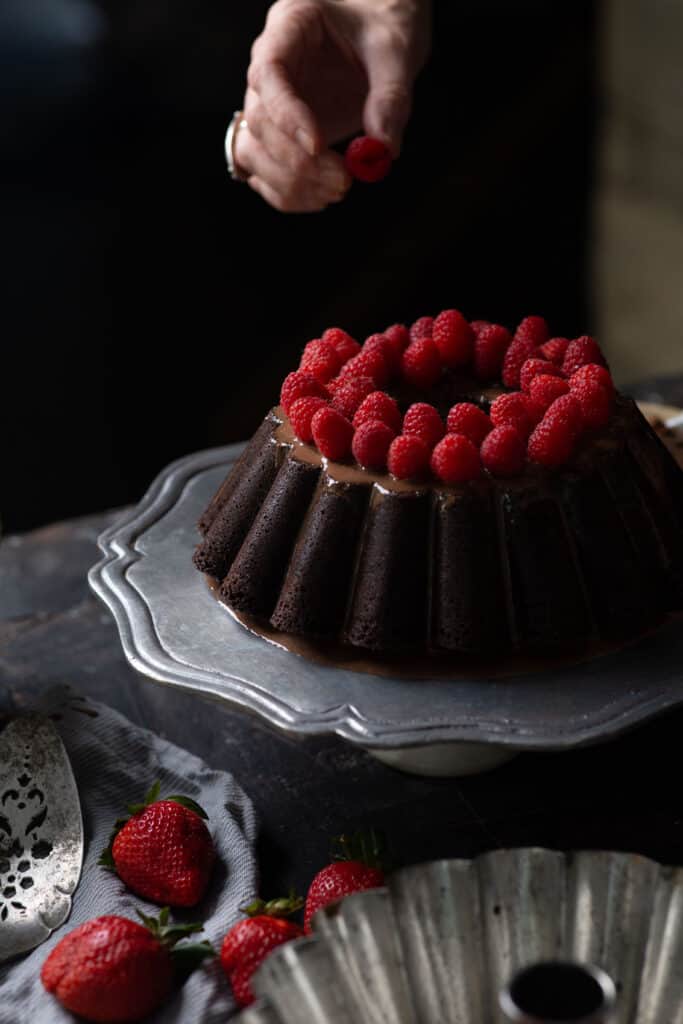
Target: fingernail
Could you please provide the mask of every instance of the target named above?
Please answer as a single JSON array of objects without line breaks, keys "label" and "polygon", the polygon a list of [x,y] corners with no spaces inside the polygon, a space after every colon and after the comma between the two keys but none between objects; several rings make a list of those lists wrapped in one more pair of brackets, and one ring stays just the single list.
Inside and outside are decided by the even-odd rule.
[{"label": "fingernail", "polygon": [[326,189],[336,194],[344,193],[347,189],[347,179],[343,171],[337,168],[324,167],[321,172],[321,182]]},{"label": "fingernail", "polygon": [[315,143],[312,137],[302,129],[300,128],[296,130],[295,137],[297,142],[312,156],[314,156],[316,151],[315,147]]},{"label": "fingernail", "polygon": [[387,145],[391,152],[393,158],[396,159],[400,153],[400,135],[398,129],[391,125],[387,125],[379,138]]}]

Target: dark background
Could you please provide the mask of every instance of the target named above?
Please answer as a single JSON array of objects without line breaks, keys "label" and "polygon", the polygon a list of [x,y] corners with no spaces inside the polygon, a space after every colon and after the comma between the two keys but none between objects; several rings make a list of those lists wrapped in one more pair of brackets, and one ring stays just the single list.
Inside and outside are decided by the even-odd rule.
[{"label": "dark background", "polygon": [[467,315],[513,324],[529,312],[545,314],[555,334],[583,334],[591,324],[587,255],[595,109],[596,4],[462,3],[436,0],[433,56],[418,84],[415,109],[402,158],[382,185],[354,187],[344,203],[316,216],[283,216],[226,175],[222,150],[225,127],[243,92],[249,50],[270,5],[264,2],[126,0],[4,0],[0,20],[0,86],[8,102],[0,133],[0,216],[4,255],[0,390],[0,516],[7,532],[136,500],[164,463],[191,450],[244,438],[255,428],[305,342],[333,324],[361,337],[390,324],[456,305]]}]

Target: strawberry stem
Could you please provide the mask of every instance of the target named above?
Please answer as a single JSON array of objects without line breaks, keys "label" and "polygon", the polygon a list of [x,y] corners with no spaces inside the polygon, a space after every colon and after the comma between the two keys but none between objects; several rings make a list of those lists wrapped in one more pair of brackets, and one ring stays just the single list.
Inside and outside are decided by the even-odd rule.
[{"label": "strawberry stem", "polygon": [[267,902],[258,898],[254,900],[249,904],[239,909],[249,917],[254,917],[263,915],[278,918],[282,918],[287,917],[295,913],[303,907],[305,900],[297,896],[291,890],[289,896],[275,899]]},{"label": "strawberry stem", "polygon": [[160,781],[156,780],[146,795],[145,795],[143,803],[135,803],[128,805],[128,810],[131,815],[138,813],[158,800],[160,791]]},{"label": "strawberry stem", "polygon": [[159,942],[169,949],[173,948],[176,943],[192,934],[203,930],[203,924],[198,922],[188,923],[171,923],[170,918],[170,912],[169,907],[163,907],[156,918],[145,914],[138,909],[136,912],[142,921]]},{"label": "strawberry stem", "polygon": [[192,934],[203,930],[203,923],[171,923],[169,907],[163,907],[156,918],[146,914],[137,908],[138,916],[154,937],[168,950],[176,979],[179,983],[183,983],[189,976],[206,958],[215,956],[216,952],[208,940],[197,943],[186,943],[175,945]]},{"label": "strawberry stem", "polygon": [[359,830],[351,834],[344,834],[332,840],[332,859],[338,861],[358,861],[371,868],[386,870],[389,858],[388,853],[388,844],[384,833],[371,827],[368,831]]},{"label": "strawberry stem", "polygon": [[181,795],[172,795],[163,799],[174,802],[192,811],[202,818],[208,821],[208,815],[204,809],[195,801],[191,798]]}]

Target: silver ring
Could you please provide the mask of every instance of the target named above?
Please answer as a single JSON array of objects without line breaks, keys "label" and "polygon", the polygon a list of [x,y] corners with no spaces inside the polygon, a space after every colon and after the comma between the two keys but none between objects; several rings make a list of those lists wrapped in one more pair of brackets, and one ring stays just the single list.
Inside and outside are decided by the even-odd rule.
[{"label": "silver ring", "polygon": [[248,176],[238,168],[234,155],[234,145],[237,133],[242,128],[248,128],[248,123],[244,118],[242,110],[235,111],[227,129],[225,137],[224,146],[225,155],[228,171],[231,178],[236,181],[246,181]]}]

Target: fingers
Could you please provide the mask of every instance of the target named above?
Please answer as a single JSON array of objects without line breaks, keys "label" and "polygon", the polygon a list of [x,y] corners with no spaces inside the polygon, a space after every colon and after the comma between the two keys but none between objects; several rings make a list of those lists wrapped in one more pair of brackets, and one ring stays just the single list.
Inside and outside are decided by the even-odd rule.
[{"label": "fingers", "polygon": [[249,126],[249,132],[259,140],[266,151],[282,170],[302,182],[314,183],[323,180],[333,193],[344,193],[352,183],[342,160],[336,153],[328,150],[315,158],[308,155],[287,135],[280,130],[266,115],[264,106],[253,92],[248,91],[245,103],[245,117]]},{"label": "fingers", "polygon": [[316,156],[320,151],[322,144],[321,132],[313,112],[297,93],[292,83],[292,72],[306,56],[306,51],[315,33],[316,10],[312,4],[288,3],[282,0],[271,7],[265,29],[252,48],[252,57],[247,77],[249,88],[257,94],[268,118],[284,134],[293,140],[311,156]]},{"label": "fingers", "polygon": [[403,134],[410,115],[412,103],[412,76],[406,51],[403,46],[397,45],[388,35],[370,42],[367,48],[366,63],[369,85],[369,90],[363,113],[364,128],[367,134],[385,142],[396,157],[400,151]]},{"label": "fingers", "polygon": [[260,127],[261,138],[256,138],[251,131],[251,126],[238,130],[233,150],[237,165],[247,176],[248,184],[273,206],[283,212],[307,212],[324,209],[328,204],[339,201],[346,193],[350,180],[337,153],[326,152],[317,158],[309,157],[294,143],[272,124],[262,120]]},{"label": "fingers", "polygon": [[277,210],[284,213],[297,212],[295,213],[318,212],[323,209],[325,205],[311,199],[307,200],[303,199],[294,205],[291,200],[283,196],[256,175],[252,175],[248,180],[249,186],[260,195],[270,205]]}]

